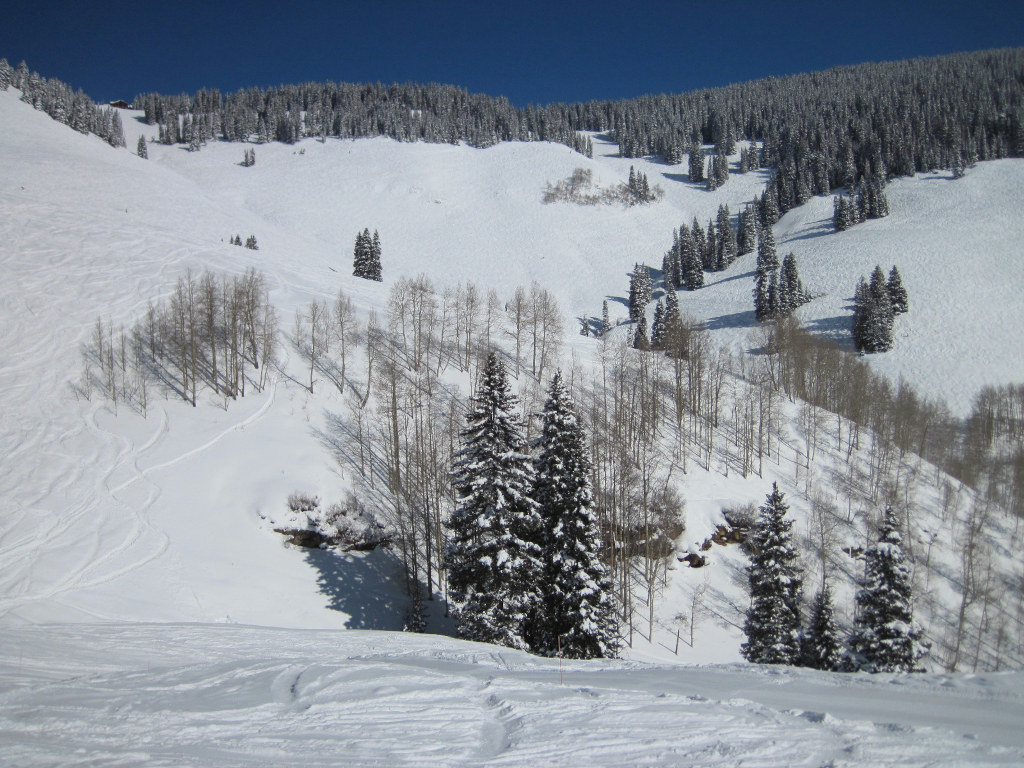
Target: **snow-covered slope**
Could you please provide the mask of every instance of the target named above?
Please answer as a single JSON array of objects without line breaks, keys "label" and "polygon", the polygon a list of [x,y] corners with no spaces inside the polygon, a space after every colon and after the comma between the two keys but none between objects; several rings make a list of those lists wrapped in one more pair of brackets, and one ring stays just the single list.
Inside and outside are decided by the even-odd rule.
[{"label": "snow-covered slope", "polygon": [[[439,288],[468,280],[505,298],[534,279],[555,294],[567,316],[599,316],[603,298],[624,318],[627,275],[636,260],[658,266],[676,225],[711,218],[723,201],[735,212],[762,187],[763,175],[735,175],[715,194],[688,185],[675,167],[613,157],[613,146],[598,142],[592,161],[556,144],[500,145],[486,150],[374,140],[259,146],[253,168],[240,167],[242,147],[217,143],[195,153],[151,143],[148,162],[59,125],[6,92],[0,93],[0,456],[0,702],[0,746],[15,746],[14,764],[82,762],[241,764],[286,762],[294,740],[314,730],[333,734],[310,746],[309,761],[327,762],[349,749],[355,763],[414,764],[433,753],[415,730],[433,722],[423,712],[450,709],[451,763],[554,763],[568,752],[595,764],[699,764],[911,764],[939,755],[972,764],[1021,762],[1017,732],[994,715],[948,730],[961,713],[991,700],[1008,717],[1021,711],[1013,676],[865,680],[742,668],[673,672],[632,662],[573,666],[565,689],[555,687],[553,664],[442,639],[309,629],[399,629],[405,604],[387,555],[334,555],[288,549],[260,516],[279,512],[288,493],[299,488],[337,499],[352,482],[321,440],[328,414],[342,410],[341,398],[324,389],[312,397],[300,384],[298,353],[285,343],[271,386],[230,406],[207,393],[196,409],[158,392],[146,417],[76,391],[81,357],[96,318],[128,324],[188,269],[240,273],[252,265],[265,273],[286,332],[296,308],[344,289],[361,311],[384,312],[391,282],[424,271]],[[1024,162],[1010,160],[980,165],[955,182],[941,174],[897,181],[888,188],[892,216],[826,235],[832,200],[819,198],[785,217],[776,228],[780,254],[795,251],[805,284],[820,297],[801,310],[808,325],[831,335],[846,324],[854,283],[876,265],[898,264],[910,294],[911,312],[898,320],[896,350],[871,362],[965,411],[977,385],[1021,379],[1024,345],[1011,318],[1021,317],[1024,249],[1016,235],[1024,178]],[[695,663],[737,660],[743,556],[734,548],[715,552],[717,612],[675,656],[673,615],[685,607],[704,572],[673,573],[653,639],[637,639],[632,658]],[[688,543],[708,535],[724,504],[762,500],[773,474],[796,490],[801,479],[790,458],[778,459],[763,479],[692,471],[680,488],[688,502]],[[748,255],[698,293],[679,295],[685,312],[707,319],[718,342],[749,348],[753,257]],[[667,193],[652,207],[580,207],[541,203],[544,186],[586,166],[605,187],[623,180],[634,163]],[[364,226],[381,231],[385,279],[382,286],[350,277],[352,242]],[[68,738],[48,748],[38,736],[57,728],[45,712],[59,712]],[[586,365],[599,342],[575,337],[571,351]],[[879,698],[913,689],[880,716],[871,709]],[[227,245],[233,234],[258,237],[259,252]],[[154,130],[128,118],[128,146]],[[793,697],[757,698],[777,683]],[[502,679],[500,693],[488,692],[487,675]],[[918,718],[921,698],[940,702]],[[206,727],[211,712],[225,729]]]},{"label": "snow-covered slope", "polygon": [[0,652],[0,739],[6,764],[21,766],[65,765],[324,766],[702,766],[706,768],[818,766],[1018,766],[1024,758],[1024,743],[1019,726],[1024,712],[1020,673],[979,676],[842,676],[795,669],[744,666],[668,667],[608,662],[559,662],[504,649],[432,636],[369,632],[321,632],[198,625],[72,626],[6,630]]}]

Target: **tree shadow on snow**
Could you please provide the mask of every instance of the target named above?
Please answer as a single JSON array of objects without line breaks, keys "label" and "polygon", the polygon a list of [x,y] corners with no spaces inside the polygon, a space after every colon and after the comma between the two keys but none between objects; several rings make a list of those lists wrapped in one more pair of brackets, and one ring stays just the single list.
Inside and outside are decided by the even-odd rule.
[{"label": "tree shadow on snow", "polygon": [[306,560],[317,570],[317,582],[321,592],[328,598],[328,607],[350,616],[344,626],[353,629],[402,630],[410,601],[404,591],[404,576],[401,564],[395,556],[383,549],[365,553],[340,553],[332,550],[306,549]]},{"label": "tree shadow on snow", "polygon": [[780,246],[785,244],[803,240],[815,239],[836,232],[830,218],[820,220],[816,222],[800,234],[787,237],[780,242]]},{"label": "tree shadow on snow", "polygon": [[830,317],[814,319],[805,324],[805,328],[817,337],[826,339],[847,351],[853,351],[851,328],[851,318],[848,314]]},{"label": "tree shadow on snow", "polygon": [[706,327],[710,330],[715,330],[733,328],[753,327],[757,324],[755,312],[752,310],[740,312],[709,318],[706,322]]}]

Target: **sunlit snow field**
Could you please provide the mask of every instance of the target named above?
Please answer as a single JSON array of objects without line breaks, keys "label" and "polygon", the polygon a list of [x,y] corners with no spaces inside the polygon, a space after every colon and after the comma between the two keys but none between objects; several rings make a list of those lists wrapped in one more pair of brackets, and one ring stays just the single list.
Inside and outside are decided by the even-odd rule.
[{"label": "sunlit snow field", "polygon": [[[716,556],[718,611],[676,655],[670,623],[701,576],[675,572],[653,638],[638,637],[622,662],[558,662],[436,636],[397,633],[406,607],[392,560],[381,554],[340,557],[288,548],[269,522],[296,488],[338,499],[353,480],[323,445],[328,415],[342,411],[342,399],[324,387],[312,397],[299,383],[302,360],[286,342],[272,385],[229,406],[210,394],[194,410],[172,396],[155,393],[147,417],[76,392],[81,351],[97,318],[130,324],[187,269],[240,273],[251,265],[265,272],[286,336],[296,309],[344,288],[362,312],[386,312],[387,290],[395,278],[426,272],[439,288],[468,280],[505,298],[534,279],[557,295],[570,333],[566,361],[589,366],[601,342],[574,336],[576,316],[598,317],[607,297],[613,318],[626,316],[627,275],[637,260],[658,267],[678,224],[709,220],[724,201],[734,214],[764,186],[762,174],[735,175],[713,195],[686,183],[683,167],[614,157],[615,146],[597,140],[592,161],[556,144],[504,144],[486,150],[374,140],[256,146],[256,166],[241,168],[242,146],[216,143],[196,153],[152,143],[148,162],[57,124],[7,92],[0,93],[0,698],[0,764],[11,765],[843,765],[1021,765],[1024,761],[1022,673],[845,676],[737,664],[744,560],[736,549]],[[805,286],[819,297],[800,310],[808,327],[846,343],[853,287],[874,265],[899,265],[912,307],[896,321],[896,348],[871,364],[966,413],[978,386],[1024,379],[1022,210],[1024,161],[981,163],[956,182],[946,172],[894,181],[887,189],[892,215],[831,234],[832,198],[816,198],[775,226],[779,254],[795,252]],[[739,351],[751,347],[753,255],[748,255],[695,294],[680,293],[682,310],[707,320],[717,342]],[[710,533],[724,503],[762,501],[772,478],[792,479],[782,462],[761,479],[692,471],[680,488],[687,500],[686,546]],[[541,203],[544,186],[586,166],[602,186],[623,181],[631,163],[640,167],[666,194],[652,207],[581,207]],[[363,226],[382,233],[384,284],[351,278],[352,242]],[[156,130],[125,116],[128,147]],[[257,236],[259,252],[228,245],[234,234]],[[435,602],[432,626],[446,627]]]}]

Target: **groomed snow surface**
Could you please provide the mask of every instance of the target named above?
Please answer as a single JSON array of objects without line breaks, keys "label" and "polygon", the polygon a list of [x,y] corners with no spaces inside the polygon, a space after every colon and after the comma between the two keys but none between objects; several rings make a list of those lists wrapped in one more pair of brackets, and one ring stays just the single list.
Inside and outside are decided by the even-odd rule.
[{"label": "groomed snow surface", "polygon": [[[658,266],[677,225],[711,218],[722,201],[736,213],[764,184],[761,174],[735,175],[714,195],[688,185],[679,167],[617,158],[599,141],[592,161],[557,145],[502,145],[486,150],[374,140],[258,146],[255,167],[241,168],[242,146],[214,144],[197,153],[151,144],[148,162],[59,125],[6,92],[0,94],[0,510],[0,765],[702,765],[1021,765],[1024,761],[1022,673],[893,676],[833,675],[736,663],[743,559],[736,549],[717,554],[719,612],[676,657],[668,630],[630,651],[630,661],[563,663],[555,661],[441,637],[396,633],[406,606],[392,559],[382,554],[338,556],[287,548],[265,519],[282,513],[287,494],[300,489],[337,501],[353,483],[324,444],[326,425],[345,405],[324,386],[313,397],[301,386],[303,361],[286,341],[271,386],[229,406],[207,392],[196,409],[154,390],[147,417],[77,391],[81,357],[96,319],[130,324],[187,270],[239,274],[252,265],[265,273],[286,336],[295,310],[343,288],[362,312],[384,313],[390,282],[425,271],[439,288],[469,279],[506,297],[534,279],[555,293],[567,316],[599,316],[603,298],[624,318],[627,276],[636,260]],[[1024,246],[1016,234],[1024,189],[1024,164],[1017,160],[981,164],[956,183],[943,174],[897,181],[888,188],[892,216],[827,235],[832,199],[819,198],[784,218],[776,228],[780,256],[795,250],[805,285],[821,297],[802,309],[804,321],[819,332],[841,337],[856,280],[877,264],[900,266],[912,310],[897,320],[895,351],[871,363],[966,412],[978,385],[1021,380],[1024,345],[1013,318],[1023,317]],[[680,296],[685,312],[707,319],[718,342],[745,350],[752,327],[751,254],[695,294]],[[582,207],[540,203],[544,186],[587,166],[602,187],[623,181],[632,162],[666,190],[665,199],[651,207]],[[713,529],[723,503],[761,502],[772,477],[743,479],[693,471],[686,481],[688,539],[699,540]],[[367,284],[350,276],[353,239],[364,226],[382,232],[385,283]],[[688,605],[688,588],[677,573],[663,598],[660,624]],[[576,338],[571,350],[587,365],[599,342]],[[128,147],[154,130],[126,116]],[[234,234],[257,236],[259,252],[227,245]],[[431,627],[446,627],[435,601]]]}]

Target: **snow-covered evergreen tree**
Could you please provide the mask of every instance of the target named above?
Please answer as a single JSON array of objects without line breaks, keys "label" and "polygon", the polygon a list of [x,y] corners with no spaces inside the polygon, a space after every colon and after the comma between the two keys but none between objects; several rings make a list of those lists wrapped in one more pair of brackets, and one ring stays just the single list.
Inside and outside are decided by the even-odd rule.
[{"label": "snow-covered evergreen tree", "polygon": [[739,229],[737,236],[737,255],[743,255],[753,252],[757,244],[757,218],[756,213],[752,207],[748,205],[740,214]]},{"label": "snow-covered evergreen tree", "polygon": [[542,415],[543,425],[537,444],[539,451],[535,464],[536,480],[533,497],[540,506],[544,531],[544,613],[534,650],[550,655],[557,651],[560,637],[562,653],[569,658],[607,658],[616,656],[619,643],[611,580],[602,558],[603,543],[590,480],[591,465],[587,450],[586,436],[559,371],[554,377]]},{"label": "snow-covered evergreen tree", "polygon": [[381,243],[378,231],[376,229],[370,242],[370,247],[367,278],[378,282],[382,282],[382,264],[381,260],[382,254]]},{"label": "snow-covered evergreen tree", "polygon": [[633,347],[638,350],[647,351],[651,349],[650,337],[648,333],[646,315],[641,315],[635,322],[636,327],[633,340]]},{"label": "snow-covered evergreen tree", "polygon": [[791,521],[785,518],[789,508],[775,483],[760,511],[758,523],[752,538],[753,553],[748,571],[751,599],[744,626],[747,641],[741,646],[741,653],[750,663],[793,664],[798,661],[800,649],[800,605],[802,589],[802,572],[797,562],[797,553],[792,541]]},{"label": "snow-covered evergreen tree", "polygon": [[779,310],[778,297],[778,261],[775,242],[771,226],[765,226],[760,230],[753,296],[756,320],[763,322],[776,316]]},{"label": "snow-covered evergreen tree", "polygon": [[908,295],[896,266],[894,265],[890,271],[887,283],[887,287],[892,308],[894,315],[905,313],[909,310],[909,302]]},{"label": "snow-covered evergreen tree", "polygon": [[609,315],[608,301],[604,299],[602,306],[602,318],[601,337],[605,336],[610,331],[612,327]]},{"label": "snow-covered evergreen tree", "polygon": [[630,276],[629,302],[630,318],[632,322],[636,322],[644,313],[647,305],[650,301],[653,291],[653,284],[649,267],[645,265],[635,264],[634,269]]},{"label": "snow-covered evergreen tree", "polygon": [[899,522],[891,507],[887,507],[879,532],[878,541],[864,552],[864,576],[856,596],[857,612],[854,631],[850,639],[850,660],[855,668],[873,672],[915,672],[916,665],[927,649],[921,642],[923,633],[913,620],[911,577],[910,570],[904,561]]},{"label": "snow-covered evergreen tree", "polygon": [[836,231],[844,231],[853,225],[851,204],[847,197],[842,195],[834,196],[833,205],[833,224]]},{"label": "snow-covered evergreen tree", "polygon": [[810,622],[801,640],[801,665],[826,671],[837,671],[842,667],[843,649],[835,619],[830,587],[826,583],[817,594],[811,608]]},{"label": "snow-covered evergreen tree", "polygon": [[794,253],[789,253],[783,260],[780,271],[779,284],[779,314],[788,314],[807,301],[806,295],[798,273],[796,262]]},{"label": "snow-covered evergreen tree", "polygon": [[144,135],[140,135],[137,144],[137,156],[144,159],[148,159],[148,149]]},{"label": "snow-covered evergreen tree", "polygon": [[688,173],[690,182],[699,182],[704,181],[705,176],[704,172],[705,164],[705,159],[703,149],[699,140],[695,139],[692,143],[689,150],[688,165]]},{"label": "snow-covered evergreen tree", "polygon": [[718,239],[717,248],[716,270],[721,271],[727,268],[737,256],[738,245],[736,235],[731,225],[729,206],[723,203],[719,207],[716,218]]},{"label": "snow-covered evergreen tree", "polygon": [[681,314],[679,306],[678,297],[675,290],[668,290],[665,296],[665,325],[667,334],[681,319]]},{"label": "snow-covered evergreen tree", "polygon": [[664,348],[666,332],[665,311],[665,304],[660,300],[656,303],[651,329],[651,335],[650,344],[652,349],[656,350],[660,350]]},{"label": "snow-covered evergreen tree", "polygon": [[353,275],[362,278],[382,282],[381,249],[379,234],[375,231],[371,237],[368,227],[361,233],[357,234],[354,248],[353,265]]},{"label": "snow-covered evergreen tree", "polygon": [[893,338],[893,325],[894,315],[886,278],[880,266],[876,266],[869,281],[869,293],[872,310],[869,314],[865,347],[867,351],[887,351],[892,348]]},{"label": "snow-covered evergreen tree", "polygon": [[703,268],[707,271],[714,271],[717,269],[718,255],[718,235],[714,220],[709,220],[706,235],[705,245],[701,260]]},{"label": "snow-covered evergreen tree", "polygon": [[540,612],[542,579],[541,520],[538,506],[531,496],[535,477],[521,422],[516,413],[517,398],[511,391],[504,366],[493,351],[488,357],[467,417],[467,425],[461,432],[462,446],[455,456],[452,473],[457,505],[448,524],[451,537],[446,554],[450,599],[453,603],[460,637],[528,650],[528,635]]},{"label": "snow-covered evergreen tree", "polygon": [[367,278],[370,244],[368,228],[357,234],[354,247],[353,256],[353,275],[357,277]]}]

